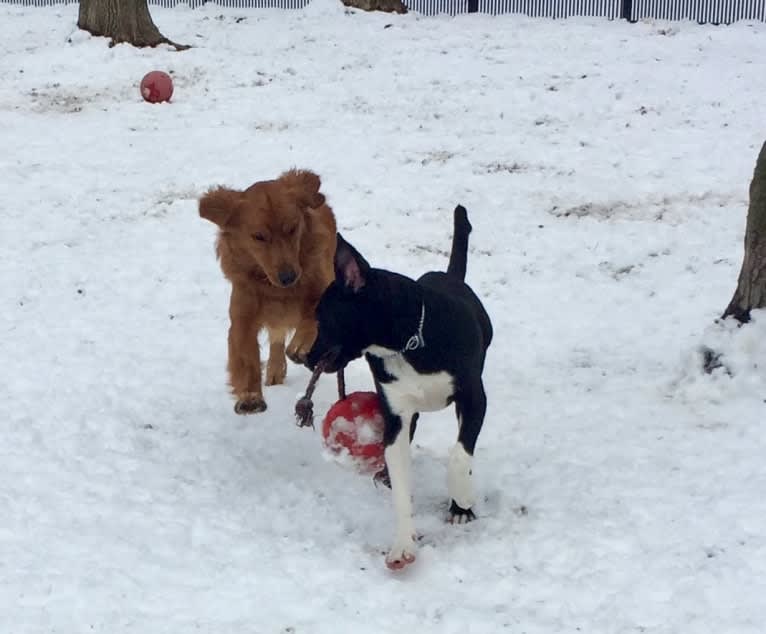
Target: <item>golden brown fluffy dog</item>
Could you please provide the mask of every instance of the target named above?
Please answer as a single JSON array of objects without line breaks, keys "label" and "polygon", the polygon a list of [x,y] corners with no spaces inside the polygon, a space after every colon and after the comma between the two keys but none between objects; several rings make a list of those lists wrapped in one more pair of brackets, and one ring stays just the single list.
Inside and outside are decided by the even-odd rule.
[{"label": "golden brown fluffy dog", "polygon": [[[333,258],[336,246],[336,225],[333,213],[320,190],[321,180],[315,173],[303,170],[289,170],[274,180],[256,182],[243,192],[223,187],[209,190],[199,201],[199,215],[219,226],[216,250],[224,274],[232,284],[229,313],[231,323],[228,339],[228,369],[230,385],[236,398],[235,411],[240,414],[261,412],[267,408],[262,393],[261,361],[258,334],[264,327],[269,333],[270,347],[265,380],[266,385],[281,384],[286,376],[285,354],[298,364],[303,362],[316,337],[315,307],[322,293],[334,278]],[[292,328],[296,332],[285,351],[285,338]]]}]

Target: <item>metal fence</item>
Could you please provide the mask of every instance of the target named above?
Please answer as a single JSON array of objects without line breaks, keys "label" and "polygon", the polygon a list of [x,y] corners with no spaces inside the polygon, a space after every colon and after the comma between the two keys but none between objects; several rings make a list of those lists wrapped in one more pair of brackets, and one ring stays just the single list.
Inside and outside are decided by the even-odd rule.
[{"label": "metal fence", "polygon": [[[564,18],[575,16],[603,17],[610,19],[625,19],[631,21],[646,19],[673,20],[691,20],[699,23],[728,24],[742,20],[766,22],[766,0],[403,0],[410,10],[426,15],[447,14],[451,15],[480,12],[493,15],[515,13],[533,17]],[[267,8],[298,9],[305,7],[310,0],[210,0],[221,7],[249,9]],[[74,4],[79,0],[0,0],[6,3],[39,7],[57,4]],[[195,8],[206,4],[207,0],[149,0],[150,4],[170,8],[180,4]]]},{"label": "metal fence", "polygon": [[741,20],[751,20],[766,21],[766,0],[632,0],[632,10],[630,14],[631,19],[652,18],[670,20],[693,20],[701,23],[728,24]]},{"label": "metal fence", "polygon": [[402,0],[408,9],[426,15],[446,14],[453,15],[469,12],[469,0]]},{"label": "metal fence", "polygon": [[516,13],[534,17],[563,18],[574,16],[586,16],[603,17],[614,19],[622,17],[622,0],[477,0],[477,12],[492,14]]}]

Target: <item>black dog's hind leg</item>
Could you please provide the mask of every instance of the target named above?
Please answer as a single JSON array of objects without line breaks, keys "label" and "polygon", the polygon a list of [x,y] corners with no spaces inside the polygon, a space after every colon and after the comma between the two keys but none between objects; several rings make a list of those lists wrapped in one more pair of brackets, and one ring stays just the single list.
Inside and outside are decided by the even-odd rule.
[{"label": "black dog's hind leg", "polygon": [[463,523],[476,519],[472,508],[475,502],[472,468],[473,455],[477,439],[482,426],[486,410],[486,397],[481,379],[477,379],[467,389],[462,390],[456,402],[456,407],[459,429],[457,441],[449,454],[448,473],[448,487],[450,498],[450,506],[448,520],[453,523]]}]

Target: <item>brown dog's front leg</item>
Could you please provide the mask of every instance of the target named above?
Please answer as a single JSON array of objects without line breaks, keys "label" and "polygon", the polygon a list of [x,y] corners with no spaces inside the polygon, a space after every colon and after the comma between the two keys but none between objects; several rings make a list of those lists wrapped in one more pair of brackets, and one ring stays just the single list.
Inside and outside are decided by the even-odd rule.
[{"label": "brown dog's front leg", "polygon": [[258,338],[259,328],[248,315],[239,315],[232,313],[228,341],[228,366],[229,380],[233,393],[237,399],[233,410],[238,414],[249,414],[262,412],[266,410],[267,406],[262,393],[262,383],[260,353]]},{"label": "brown dog's front leg", "polygon": [[266,366],[266,374],[265,383],[267,386],[274,385],[280,385],[284,383],[287,369],[285,355],[285,331],[282,329],[268,327],[270,343],[269,356]]},{"label": "brown dog's front leg", "polygon": [[250,359],[245,359],[241,357],[230,357],[229,362],[230,383],[236,399],[234,410],[237,414],[250,414],[263,412],[268,408],[262,394],[260,360],[254,362]]},{"label": "brown dog's front leg", "polygon": [[303,365],[310,350],[317,336],[317,324],[313,317],[309,318],[303,317],[299,323],[286,351],[287,357],[292,361],[298,364]]}]

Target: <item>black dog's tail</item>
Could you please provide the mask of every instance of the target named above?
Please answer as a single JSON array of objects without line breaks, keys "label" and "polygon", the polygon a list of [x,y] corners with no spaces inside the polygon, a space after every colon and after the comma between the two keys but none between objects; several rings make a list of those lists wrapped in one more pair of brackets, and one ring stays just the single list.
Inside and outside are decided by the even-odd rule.
[{"label": "black dog's tail", "polygon": [[468,219],[466,210],[462,205],[458,205],[454,211],[454,223],[452,247],[447,272],[449,274],[459,278],[461,280],[465,279],[467,264],[468,240],[472,227]]}]

